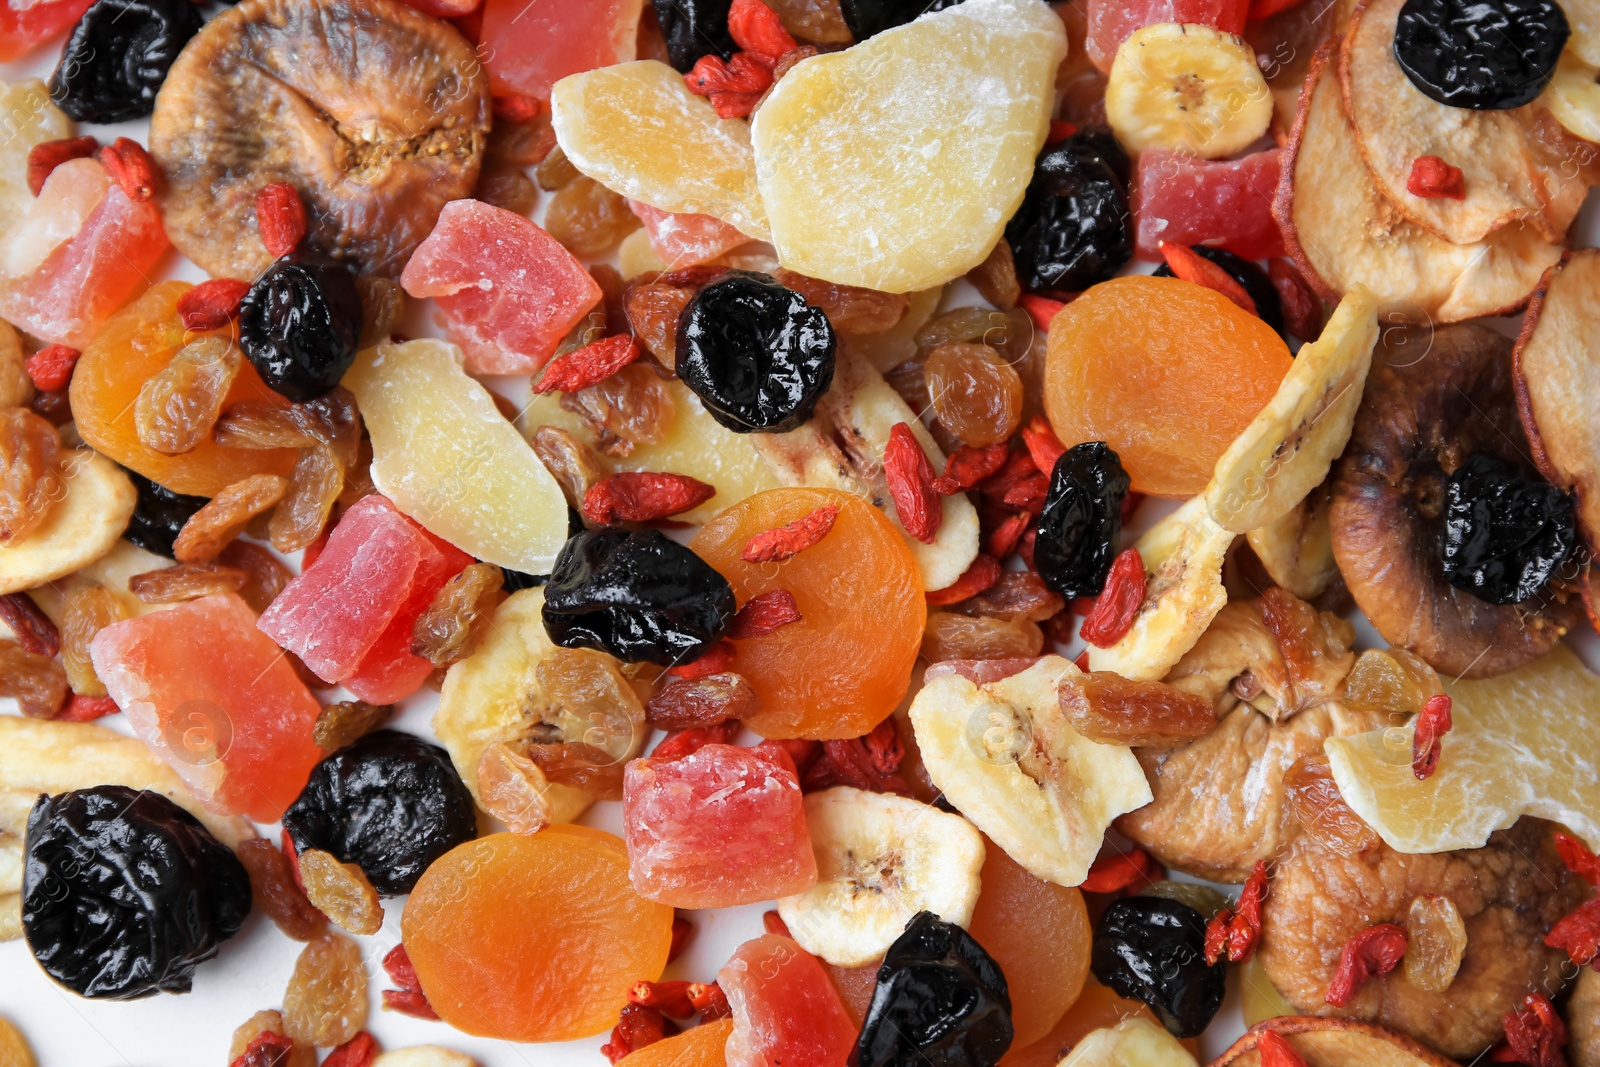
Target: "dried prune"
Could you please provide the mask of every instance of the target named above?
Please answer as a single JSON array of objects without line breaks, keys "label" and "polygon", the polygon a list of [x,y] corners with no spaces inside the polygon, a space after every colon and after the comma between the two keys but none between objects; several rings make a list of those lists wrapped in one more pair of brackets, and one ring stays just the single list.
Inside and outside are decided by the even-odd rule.
[{"label": "dried prune", "polygon": [[1088,442],[1073,446],[1061,455],[1054,466],[1039,523],[1034,550],[1035,567],[1050,588],[1068,598],[1098,595],[1104,586],[1120,537],[1122,504],[1131,482],[1115,451],[1103,442]]},{"label": "dried prune", "polygon": [[1561,6],[1550,0],[1409,0],[1400,9],[1394,37],[1394,56],[1412,84],[1427,97],[1445,105],[1476,110],[1503,110],[1519,107],[1535,99],[1548,83],[1571,32]]},{"label": "dried prune", "polygon": [[75,24],[49,85],[51,100],[69,116],[80,122],[115,123],[147,116],[174,60],[187,42],[202,28],[203,20],[198,8],[187,0],[96,0]]},{"label": "dried prune", "polygon": [[1175,900],[1150,897],[1133,897],[1115,901],[1105,912],[1094,934],[1090,968],[1097,979],[1123,997],[1140,1000],[1149,1006],[1168,1030],[1178,1037],[1195,1037],[1205,1029],[1221,1006],[1225,990],[1226,960],[1208,966],[1205,959],[1206,918],[1192,907]]},{"label": "dried prune", "polygon": [[785,432],[803,424],[834,378],[836,335],[824,312],[769,277],[751,272],[732,271],[701,289],[680,316],[675,344],[676,372],[718,422],[736,432]]},{"label": "dried prune", "polygon": [[362,302],[352,273],[343,267],[294,256],[281,258],[254,283],[240,305],[240,345],[267,385],[296,403],[312,400],[333,390],[353,362],[363,322]]},{"label": "dried prune", "polygon": [[1473,453],[1452,473],[1446,485],[1444,523],[1441,533],[1440,556],[1445,578],[1453,586],[1497,605],[1525,602],[1544,587],[1577,546],[1575,499],[1550,484],[1527,477],[1514,465],[1487,453]]},{"label": "dried prune", "polygon": [[730,583],[691,550],[656,531],[609,527],[577,534],[565,544],[556,559],[547,586],[542,618],[551,640],[561,647],[599,649],[627,662],[650,662],[668,666],[695,660],[723,636],[737,608]]},{"label": "dried prune", "polygon": [[37,799],[28,820],[21,923],[31,951],[43,969],[60,984],[87,998],[133,999],[159,992],[188,992],[196,965],[216,955],[219,944],[237,933],[251,907],[252,897],[246,868],[195,817],[161,794],[111,784]]},{"label": "dried prune", "polygon": [[924,910],[913,917],[885,954],[852,1060],[861,1067],[898,1067],[915,1064],[925,1067],[993,1067],[1010,1047],[1014,1034],[1007,982],[997,963],[967,931]]},{"label": "dried prune", "polygon": [[1077,291],[1113,277],[1133,256],[1134,244],[1127,194],[1129,164],[1126,154],[1104,130],[1085,130],[1046,150],[1037,158],[1034,175],[1020,208],[1006,226],[1005,237],[1012,250],[1017,276],[1024,288],[1033,291]]},{"label": "dried prune", "polygon": [[672,66],[686,74],[702,56],[713,54],[728,60],[737,48],[728,30],[728,18],[731,0],[651,0],[666,44]]},{"label": "dried prune", "polygon": [[[1225,249],[1195,244],[1190,250],[1220,267],[1246,291],[1254,303],[1258,317],[1280,335],[1287,337],[1280,296],[1268,273],[1255,263]],[[1173,271],[1164,263],[1152,273],[1157,277],[1173,277]]]},{"label": "dried prune", "polygon": [[840,6],[844,21],[858,42],[889,29],[908,23],[926,13],[942,10],[959,2],[958,0],[876,0],[841,0]]},{"label": "dried prune", "polygon": [[368,734],[322,760],[313,770],[306,787],[284,815],[283,822],[298,851],[313,849],[328,852],[341,862],[357,864],[382,894],[395,895],[409,892],[429,864],[450,849],[476,837],[473,801],[444,749],[405,733],[384,729]]},{"label": "dried prune", "polygon": [[190,517],[207,503],[207,498],[176,493],[128,469],[127,474],[136,489],[138,500],[124,537],[135,545],[162,556],[173,558],[174,541]]}]

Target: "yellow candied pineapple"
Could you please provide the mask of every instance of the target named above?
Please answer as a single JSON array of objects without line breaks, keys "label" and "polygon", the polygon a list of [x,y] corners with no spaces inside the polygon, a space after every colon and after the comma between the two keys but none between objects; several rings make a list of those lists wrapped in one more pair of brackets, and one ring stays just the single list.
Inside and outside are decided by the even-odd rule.
[{"label": "yellow candied pineapple", "polygon": [[961,276],[985,260],[1023,198],[1047,130],[1057,69],[1067,49],[1063,22],[1042,0],[971,0],[872,37],[849,49],[804,60],[787,73],[756,112],[751,125],[760,187],[780,259],[789,269],[828,281],[899,293],[930,288]]},{"label": "yellow candied pineapple", "polygon": [[35,198],[26,182],[27,158],[34,144],[71,137],[72,123],[51,101],[45,85],[35,78],[9,84],[0,81],[0,108],[5,136],[0,139],[0,233],[9,232]]}]

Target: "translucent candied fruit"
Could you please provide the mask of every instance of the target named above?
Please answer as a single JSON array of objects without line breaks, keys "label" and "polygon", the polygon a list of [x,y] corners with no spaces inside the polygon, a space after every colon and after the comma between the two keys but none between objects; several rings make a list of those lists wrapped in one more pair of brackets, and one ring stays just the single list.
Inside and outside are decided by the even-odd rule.
[{"label": "translucent candied fruit", "polygon": [[1131,276],[1100,283],[1069,304],[1052,320],[1045,372],[1045,406],[1054,431],[1065,445],[1104,440],[1116,451],[1138,493],[1179,498],[1197,495],[1210,480],[1216,460],[1274,396],[1292,361],[1286,345],[1273,330],[1217,292],[1180,279]]},{"label": "translucent candied fruit", "polygon": [[403,941],[428,1001],[443,1020],[468,1033],[521,1042],[569,1040],[601,1033],[613,1026],[634,982],[659,980],[671,945],[672,908],[640,898],[629,885],[627,853],[621,840],[600,830],[557,824],[532,835],[494,834],[459,846],[430,865],[412,893],[402,917]]},{"label": "translucent candied fruit", "polygon": [[750,238],[733,226],[709,215],[668,212],[634,200],[629,205],[648,231],[650,244],[657,256],[672,269],[705,263],[749,242]]},{"label": "translucent candied fruit", "polygon": [[1249,0],[1089,0],[1086,4],[1086,24],[1085,47],[1088,58],[1103,72],[1109,71],[1118,48],[1136,30],[1156,22],[1171,22],[1208,25],[1229,33],[1238,34],[1244,29]]},{"label": "translucent candied fruit", "polygon": [[[905,694],[921,642],[925,610],[916,563],[894,525],[867,501],[841,491],[788,487],[760,493],[733,505],[704,526],[690,546],[730,581],[742,602],[773,589],[786,589],[795,596],[802,619],[766,635],[738,641],[730,668],[750,682],[761,701],[761,708],[745,722],[763,737],[835,739],[860,737],[889,715]],[[753,536],[787,524],[831,503],[841,508],[831,530],[821,541],[778,566],[745,563],[740,555]]]},{"label": "translucent candied fruit", "polygon": [[618,1063],[618,1067],[726,1067],[725,1047],[733,1027],[732,1021],[724,1019],[703,1023],[682,1033],[651,1044],[630,1054]]},{"label": "translucent candied fruit", "polygon": [[852,49],[806,59],[784,75],[755,114],[751,127],[761,194],[783,265],[816,278],[895,293],[925,289],[961,276],[984,261],[1025,194],[1050,116],[1056,71],[1067,50],[1062,20],[1037,0],[969,0],[870,38]]},{"label": "translucent candied fruit", "polygon": [[552,85],[565,76],[635,59],[642,0],[595,0],[577,4],[562,0],[484,0],[478,41],[483,48],[491,90],[498,95],[518,94],[537,100],[548,100]]},{"label": "translucent candied fruit", "polygon": [[1146,260],[1161,262],[1160,242],[1221,247],[1251,260],[1283,255],[1283,238],[1271,211],[1270,191],[1278,187],[1282,150],[1275,148],[1227,161],[1205,160],[1183,150],[1152,148],[1139,154],[1137,173],[1132,192],[1132,209],[1135,215],[1137,255]]},{"label": "translucent candied fruit", "polygon": [[726,1067],[767,1067],[778,1064],[843,1065],[854,1047],[857,1030],[820,962],[788,937],[767,934],[742,944],[716,976],[733,1012],[733,1029],[726,1048]]}]

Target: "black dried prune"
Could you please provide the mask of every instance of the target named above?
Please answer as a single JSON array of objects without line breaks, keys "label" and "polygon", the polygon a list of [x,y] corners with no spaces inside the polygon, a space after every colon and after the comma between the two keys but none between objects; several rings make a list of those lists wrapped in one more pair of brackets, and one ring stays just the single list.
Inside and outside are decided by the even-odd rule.
[{"label": "black dried prune", "polygon": [[732,270],[699,290],[679,318],[676,336],[676,373],[720,424],[736,432],[786,432],[805,422],[834,377],[836,336],[825,312],[766,275]]},{"label": "black dried prune", "polygon": [[[1283,318],[1281,300],[1267,273],[1255,263],[1224,249],[1200,245],[1190,246],[1192,251],[1220,267],[1244,289],[1255,304],[1258,317],[1281,336],[1288,337]],[[1173,272],[1169,266],[1162,264],[1152,274],[1157,277],[1173,277]]]},{"label": "black dried prune", "polygon": [[364,311],[353,273],[346,268],[290,254],[278,260],[251,287],[239,306],[240,346],[266,385],[297,404],[315,399],[334,389],[355,359]]},{"label": "black dried prune", "polygon": [[910,22],[924,14],[952,7],[961,0],[841,0],[840,8],[845,22],[858,43],[879,33]]},{"label": "black dried prune", "polygon": [[1120,995],[1146,1003],[1170,1032],[1183,1039],[1203,1032],[1221,1007],[1225,991],[1226,960],[1209,966],[1204,959],[1206,921],[1196,909],[1176,900],[1153,897],[1129,897],[1114,902],[1106,910],[1093,936],[1091,969],[1096,978]]},{"label": "black dried prune", "polygon": [[1068,598],[1095,596],[1102,591],[1117,548],[1121,527],[1121,507],[1131,484],[1116,452],[1103,442],[1085,442],[1066,450],[1056,461],[1038,523],[1034,554],[1035,567],[1048,588]]},{"label": "black dried prune", "polygon": [[1516,466],[1487,453],[1474,453],[1448,478],[1440,551],[1443,573],[1451,585],[1494,604],[1523,603],[1544,588],[1578,546],[1575,499],[1548,483],[1527,478]]},{"label": "black dried prune", "polygon": [[1127,194],[1129,159],[1106,130],[1082,130],[1041,154],[1022,204],[1006,226],[1005,237],[1012,250],[1017,274],[1024,288],[1033,291],[1078,291],[1114,276],[1132,257],[1134,249]]},{"label": "black dried prune", "polygon": [[966,930],[927,911],[916,914],[886,952],[852,1059],[856,1067],[994,1067],[1009,1048],[1014,1036],[1007,982],[997,963]]},{"label": "black dried prune", "polygon": [[717,55],[724,59],[730,58],[737,48],[728,30],[728,18],[731,0],[651,0],[666,42],[671,64],[682,73],[689,73],[697,61],[705,55]]},{"label": "black dried prune", "polygon": [[412,735],[382,728],[327,756],[313,768],[308,783],[282,819],[298,853],[311,848],[328,852],[341,862],[357,864],[381,895],[409,893],[428,866],[439,856],[477,836],[473,800],[445,749]]},{"label": "black dried prune", "polygon": [[188,993],[196,965],[216,955],[219,944],[236,934],[251,909],[252,897],[248,875],[241,862],[194,817],[162,794],[109,784],[37,799],[28,818],[21,924],[30,948],[41,967],[56,981],[84,997],[126,1000],[163,992]]},{"label": "black dried prune", "polygon": [[208,502],[207,498],[176,493],[132,471],[126,470],[137,492],[137,504],[123,536],[135,545],[162,556],[173,558],[174,541],[188,519]]},{"label": "black dried prune", "polygon": [[727,580],[691,550],[653,529],[632,531],[614,526],[576,534],[564,545],[556,559],[547,586],[542,614],[547,633],[558,647],[599,649],[627,662],[649,662],[668,666],[695,660],[723,636],[736,610],[735,598]]},{"label": "black dried prune", "polygon": [[76,121],[103,123],[121,122],[151,115],[157,93],[177,55],[204,24],[197,5],[187,0],[95,0],[73,28],[49,85],[51,100]]},{"label": "black dried prune", "polygon": [[1561,7],[1552,0],[1406,0],[1399,13],[1393,45],[1395,58],[1413,85],[1427,97],[1445,105],[1476,110],[1502,110],[1520,107],[1540,95],[1550,78],[1571,31]]}]

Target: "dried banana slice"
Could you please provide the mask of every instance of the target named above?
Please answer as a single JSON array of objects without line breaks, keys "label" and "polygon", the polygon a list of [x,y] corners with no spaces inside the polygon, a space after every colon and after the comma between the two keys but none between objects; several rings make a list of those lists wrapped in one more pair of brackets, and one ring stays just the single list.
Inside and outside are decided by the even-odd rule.
[{"label": "dried banana slice", "polygon": [[1165,22],[1146,25],[1129,36],[1118,49],[1105,89],[1106,118],[1121,144],[1132,153],[1151,148],[1181,149],[1206,159],[1219,159],[1242,151],[1266,133],[1273,114],[1273,96],[1259,68],[1253,49],[1241,38],[1206,25]]},{"label": "dried banana slice", "polygon": [[21,542],[0,548],[0,594],[30,589],[72,573],[110,552],[127,526],[137,502],[137,495],[125,471],[93,450],[79,449],[65,452],[60,459],[63,493],[41,525]]},{"label": "dried banana slice", "polygon": [[1211,518],[1229,532],[1241,534],[1276,521],[1295,507],[1311,490],[1326,479],[1332,461],[1343,451],[1351,432],[1379,332],[1373,295],[1357,282],[1340,303],[1316,341],[1302,347],[1271,401],[1222,455],[1204,495]]},{"label": "dried banana slice", "polygon": [[1285,514],[1272,522],[1249,532],[1248,542],[1273,582],[1303,599],[1311,600],[1325,592],[1340,575],[1333,552],[1331,533],[1331,494],[1325,486],[1315,491]]},{"label": "dried banana slice", "polygon": [[1058,681],[1078,670],[1061,656],[1048,656],[1019,674],[981,686],[954,672],[935,678],[918,693],[909,710],[919,750],[932,781],[961,812],[1017,862],[1038,877],[1066,886],[1080,885],[1101,846],[1105,830],[1115,818],[1151,802],[1152,794],[1140,764],[1128,747],[1090,742],[1072,727],[1061,710]]},{"label": "dried banana slice", "polygon": [[152,604],[142,601],[129,590],[129,579],[136,575],[174,566],[174,561],[143,549],[125,540],[119,540],[108,553],[65,577],[30,590],[29,595],[58,627],[64,626],[67,601],[77,592],[92,587],[103,587],[113,594],[127,617],[136,617],[153,612],[173,608],[173,604]]},{"label": "dried banana slice", "polygon": [[1113,1027],[1100,1028],[1087,1034],[1072,1046],[1070,1053],[1057,1067],[1196,1067],[1197,1061],[1179,1041],[1164,1029],[1146,1018],[1135,1017],[1126,1020]]},{"label": "dried banana slice", "polygon": [[1144,601],[1129,632],[1109,648],[1088,647],[1091,671],[1113,671],[1133,680],[1160,680],[1195,644],[1228,599],[1222,581],[1222,566],[1235,535],[1219,526],[1208,514],[1204,497],[1195,497],[1147,531],[1136,544],[1148,574]]},{"label": "dried banana slice", "polygon": [[1587,141],[1600,141],[1600,72],[1600,68],[1588,62],[1569,44],[1560,59],[1549,84],[1537,103],[1543,105],[1567,131]]}]

